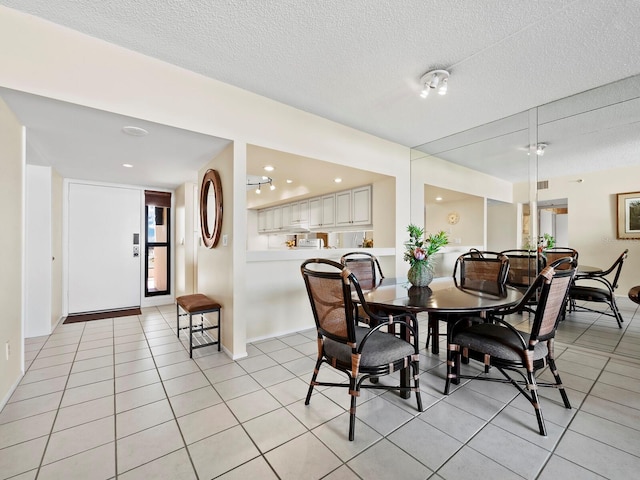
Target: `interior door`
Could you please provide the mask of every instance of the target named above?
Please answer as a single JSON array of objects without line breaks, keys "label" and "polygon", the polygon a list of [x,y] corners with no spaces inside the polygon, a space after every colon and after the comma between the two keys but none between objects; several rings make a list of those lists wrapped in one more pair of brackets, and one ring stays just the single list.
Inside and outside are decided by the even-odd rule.
[{"label": "interior door", "polygon": [[[68,240],[69,251],[68,258],[68,314],[118,309],[141,306],[141,253],[140,236],[142,203],[142,190],[128,188],[69,183]],[[134,233],[138,238],[138,244],[134,246]]]}]

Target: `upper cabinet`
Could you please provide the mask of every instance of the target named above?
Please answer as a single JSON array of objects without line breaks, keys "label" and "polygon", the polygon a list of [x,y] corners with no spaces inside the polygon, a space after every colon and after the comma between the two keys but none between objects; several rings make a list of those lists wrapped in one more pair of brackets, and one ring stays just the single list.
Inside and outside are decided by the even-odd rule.
[{"label": "upper cabinet", "polygon": [[314,229],[331,227],[335,226],[336,206],[336,194],[329,194],[321,197],[313,198],[309,200],[309,228]]},{"label": "upper cabinet", "polygon": [[341,226],[366,225],[371,225],[371,185],[342,192],[336,193],[336,217],[335,226]]},{"label": "upper cabinet", "polygon": [[368,225],[372,223],[371,209],[372,197],[372,185],[367,185],[349,190],[325,195],[283,205],[264,209],[258,211],[258,232],[267,233],[290,230],[291,226],[308,225],[309,229],[324,230],[330,228],[336,230],[343,230],[347,227]]}]

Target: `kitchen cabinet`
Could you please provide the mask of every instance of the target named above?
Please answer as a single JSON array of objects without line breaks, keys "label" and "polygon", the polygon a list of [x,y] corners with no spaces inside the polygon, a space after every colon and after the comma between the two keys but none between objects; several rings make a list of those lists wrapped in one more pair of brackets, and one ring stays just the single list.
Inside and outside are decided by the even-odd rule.
[{"label": "kitchen cabinet", "polygon": [[319,197],[313,198],[309,200],[309,228],[323,228],[335,226],[335,206],[336,194],[330,194]]},{"label": "kitchen cabinet", "polygon": [[371,217],[371,186],[365,186],[350,190],[336,193],[336,211],[335,226],[371,225]]},{"label": "kitchen cabinet", "polygon": [[290,217],[291,223],[302,224],[309,222],[309,200],[300,200],[302,201],[292,203],[290,206]]},{"label": "kitchen cabinet", "polygon": [[262,209],[258,211],[258,233],[262,233],[267,231],[267,209]]},{"label": "kitchen cabinet", "polygon": [[326,229],[330,227],[346,227],[372,225],[371,207],[372,197],[372,185],[365,186],[290,203],[279,206],[262,209],[258,211],[258,233],[267,233],[288,231],[292,225],[307,225],[311,229]]}]

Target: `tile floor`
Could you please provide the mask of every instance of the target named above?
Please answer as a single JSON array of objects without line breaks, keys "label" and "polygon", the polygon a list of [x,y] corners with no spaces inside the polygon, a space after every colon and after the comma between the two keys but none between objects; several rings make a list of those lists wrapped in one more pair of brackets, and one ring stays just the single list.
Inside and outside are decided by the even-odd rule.
[{"label": "tile floor", "polygon": [[[196,351],[191,361],[183,343],[174,336],[174,306],[145,309],[143,315],[58,326],[51,336],[28,339],[26,347],[27,373],[0,414],[0,478],[21,479],[246,479],[350,479],[581,478],[633,478],[640,469],[640,317],[635,304],[622,298],[620,303],[626,322],[620,331],[612,319],[589,313],[572,313],[558,330],[559,367],[574,409],[564,409],[556,390],[542,389],[542,405],[549,433],[547,438],[538,435],[532,407],[508,385],[476,381],[464,383],[447,397],[443,395],[445,359],[422,350],[420,379],[425,412],[416,412],[415,400],[402,400],[394,392],[366,391],[359,400],[355,442],[347,441],[349,397],[343,388],[317,389],[309,407],[303,404],[316,353],[315,332],[311,330],[250,344],[247,358],[235,362],[212,346]],[[320,372],[324,379],[341,378],[324,365]],[[421,338],[426,338],[426,321],[422,321]]]}]

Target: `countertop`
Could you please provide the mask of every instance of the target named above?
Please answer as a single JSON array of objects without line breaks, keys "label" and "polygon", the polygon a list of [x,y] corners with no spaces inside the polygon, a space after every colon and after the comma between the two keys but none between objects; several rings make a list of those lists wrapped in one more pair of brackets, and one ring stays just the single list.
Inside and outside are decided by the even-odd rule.
[{"label": "countertop", "polygon": [[310,258],[325,258],[337,260],[343,255],[349,252],[358,251],[362,251],[379,257],[388,256],[396,256],[396,248],[373,248],[325,248],[321,249],[305,248],[281,249],[247,251],[247,262],[280,261],[294,260],[298,261]]}]

